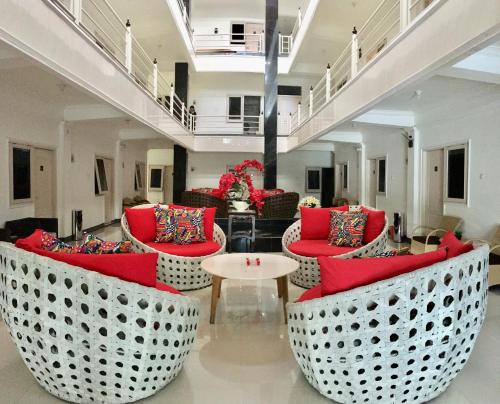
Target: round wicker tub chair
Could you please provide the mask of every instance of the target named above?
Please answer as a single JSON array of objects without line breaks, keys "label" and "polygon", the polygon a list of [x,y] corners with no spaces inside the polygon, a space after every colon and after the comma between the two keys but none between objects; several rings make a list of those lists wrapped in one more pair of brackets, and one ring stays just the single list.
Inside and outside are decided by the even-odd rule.
[{"label": "round wicker tub chair", "polygon": [[[156,250],[134,238],[130,232],[125,213],[121,219],[122,234],[124,240],[130,240],[132,244],[132,249],[137,252],[154,252],[159,254],[157,269],[157,279],[161,282],[165,283],[181,291],[200,289],[212,285],[212,275],[203,270],[200,265],[202,261],[208,257],[225,253],[226,245],[226,237],[222,229],[214,222],[214,227],[213,240],[220,245],[220,249],[213,254],[205,256],[193,257],[175,256]],[[157,206],[153,204],[143,205],[132,208],[145,208]]]},{"label": "round wicker tub chair", "polygon": [[287,304],[289,338],[292,351],[308,382],[323,395],[339,403],[421,403],[429,401],[443,392],[464,366],[469,357],[481,328],[486,312],[488,281],[488,248],[483,246],[460,256],[410,273],[345,292],[299,303]]},{"label": "round wicker tub chair", "polygon": [[[300,265],[298,270],[289,275],[291,282],[298,286],[309,289],[320,283],[320,270],[317,258],[302,256],[295,254],[287,248],[292,243],[301,239],[301,220],[296,220],[285,232],[282,238],[282,250],[284,255],[296,260]],[[388,228],[389,226],[387,217],[385,217],[385,224],[383,229],[379,236],[371,242],[357,249],[344,254],[335,256],[335,258],[341,258],[346,259],[354,257],[362,257],[374,255],[385,251],[388,239]]]},{"label": "round wicker tub chair", "polygon": [[64,400],[77,403],[129,403],[153,395],[174,379],[181,370],[195,339],[199,318],[199,300],[165,292],[90,271],[19,249],[10,244],[1,242],[0,247],[0,311],[14,343],[25,363],[39,384],[52,395]]}]

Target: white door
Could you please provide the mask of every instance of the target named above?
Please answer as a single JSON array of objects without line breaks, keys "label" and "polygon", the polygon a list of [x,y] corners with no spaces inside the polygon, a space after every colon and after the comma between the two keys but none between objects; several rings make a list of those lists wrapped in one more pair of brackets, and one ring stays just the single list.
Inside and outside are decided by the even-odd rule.
[{"label": "white door", "polygon": [[164,176],[164,185],[163,189],[164,195],[164,202],[168,204],[173,202],[173,166],[167,166],[165,167]]},{"label": "white door", "polygon": [[114,164],[112,159],[103,159],[105,169],[108,188],[108,192],[104,193],[105,203],[105,210],[104,215],[105,223],[111,223],[114,218]]},{"label": "white door", "polygon": [[367,202],[368,206],[376,208],[377,177],[376,174],[376,160],[374,159],[367,160],[366,169],[367,170],[366,174],[366,178],[367,184],[366,183]]},{"label": "white door", "polygon": [[424,188],[424,215],[425,225],[431,227],[437,227],[443,215],[443,179],[444,157],[444,152],[442,148],[437,150],[428,151],[424,153],[425,165]]},{"label": "white door", "polygon": [[34,149],[34,174],[33,183],[35,203],[34,202],[35,214],[36,217],[46,218],[55,217],[55,195],[56,187],[55,164],[55,154],[53,150],[39,149]]}]

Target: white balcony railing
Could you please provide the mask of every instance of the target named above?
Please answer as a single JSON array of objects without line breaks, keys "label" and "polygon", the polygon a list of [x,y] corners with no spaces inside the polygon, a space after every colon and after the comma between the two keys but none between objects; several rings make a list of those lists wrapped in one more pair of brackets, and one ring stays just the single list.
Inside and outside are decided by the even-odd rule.
[{"label": "white balcony railing", "polygon": [[359,31],[354,28],[351,42],[346,47],[332,66],[328,65],[325,73],[315,85],[311,87],[309,93],[304,95],[298,104],[297,111],[292,115],[290,123],[290,135],[293,136],[295,131],[310,119],[334,97],[336,93],[357,76],[359,71],[372,62],[379,55],[381,51],[389,45],[433,4],[446,1],[447,0],[383,0]]},{"label": "white balcony railing", "polygon": [[[153,98],[180,124],[188,131],[190,131],[190,116],[186,106],[175,93],[173,84],[169,84],[159,71],[157,61],[148,54],[133,35],[131,22],[120,17],[106,0],[50,0],[73,20],[75,24],[87,34],[98,46],[115,60],[120,66],[126,70],[134,80],[140,86]],[[187,17],[185,23],[189,23]]]},{"label": "white balcony railing", "polygon": [[263,135],[263,115],[198,115],[190,117],[190,128],[192,128],[194,134],[201,135],[246,135],[248,136]]},{"label": "white balcony railing", "polygon": [[262,54],[265,52],[264,41],[264,32],[257,34],[213,34],[193,35],[193,44],[196,54]]}]

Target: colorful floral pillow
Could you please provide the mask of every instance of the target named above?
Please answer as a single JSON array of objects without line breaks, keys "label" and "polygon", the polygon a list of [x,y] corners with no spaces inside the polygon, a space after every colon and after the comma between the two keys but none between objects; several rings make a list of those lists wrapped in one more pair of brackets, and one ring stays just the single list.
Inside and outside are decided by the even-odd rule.
[{"label": "colorful floral pillow", "polygon": [[333,210],[330,213],[330,231],[328,239],[330,245],[350,247],[358,247],[362,246],[364,231],[368,215],[361,212],[341,212]]},{"label": "colorful floral pillow", "polygon": [[206,240],[203,222],[205,211],[205,207],[200,209],[174,209],[174,218],[176,225],[174,240],[174,244],[189,244],[197,242],[205,242]]},{"label": "colorful floral pillow", "polygon": [[349,205],[349,212],[353,213],[356,212],[362,212],[362,206],[360,205]]},{"label": "colorful floral pillow", "polygon": [[81,248],[77,245],[73,246],[62,241],[58,239],[54,236],[48,232],[42,231],[42,235],[41,248],[48,251],[72,254],[79,253],[81,252]]},{"label": "colorful floral pillow", "polygon": [[174,240],[176,229],[176,224],[174,216],[174,209],[167,208],[156,205],[154,209],[156,221],[156,233],[155,242],[160,243],[164,243],[169,242]]},{"label": "colorful floral pillow", "polygon": [[127,253],[131,253],[131,241],[119,241],[121,242],[106,241],[102,239],[91,234],[87,234],[81,246],[81,252],[87,254],[108,254]]}]

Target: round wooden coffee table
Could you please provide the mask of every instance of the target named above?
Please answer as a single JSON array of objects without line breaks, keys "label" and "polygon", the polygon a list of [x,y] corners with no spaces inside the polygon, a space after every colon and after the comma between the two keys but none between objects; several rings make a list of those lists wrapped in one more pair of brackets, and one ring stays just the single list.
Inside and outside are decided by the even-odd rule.
[{"label": "round wooden coffee table", "polygon": [[[285,322],[287,322],[286,305],[288,301],[288,284],[287,275],[295,271],[299,268],[298,262],[290,258],[281,255],[250,253],[237,253],[233,254],[226,254],[214,256],[206,259],[201,262],[201,268],[209,273],[213,275],[210,320],[210,324],[214,323],[217,305],[220,294],[222,280],[226,279],[249,280],[256,280],[277,279],[278,297],[283,298],[283,306]],[[260,266],[256,262],[258,257],[260,260]],[[247,265],[247,257],[250,261],[250,265]]]}]

